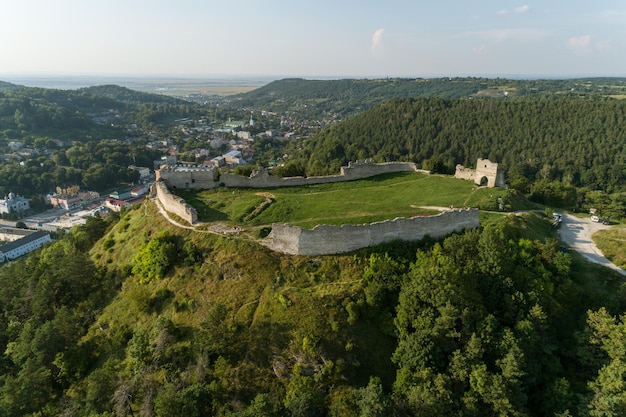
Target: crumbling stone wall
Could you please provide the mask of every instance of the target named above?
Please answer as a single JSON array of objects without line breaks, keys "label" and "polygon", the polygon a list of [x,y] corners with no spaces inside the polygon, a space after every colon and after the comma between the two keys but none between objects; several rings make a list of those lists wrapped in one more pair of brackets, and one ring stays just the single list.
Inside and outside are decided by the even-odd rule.
[{"label": "crumbling stone wall", "polygon": [[167,165],[156,171],[156,178],[163,180],[168,187],[182,189],[208,189],[217,187],[219,184],[217,181],[217,170],[211,166],[203,166],[185,165],[171,166]]},{"label": "crumbling stone wall", "polygon": [[455,178],[463,179],[472,181],[476,184],[481,185],[483,177],[487,179],[487,187],[493,188],[494,187],[506,187],[504,179],[504,170],[498,167],[498,163],[494,163],[487,159],[482,159],[478,158],[476,166],[476,170],[467,168],[460,164],[456,165]]},{"label": "crumbling stone wall", "polygon": [[163,207],[168,211],[177,215],[191,224],[195,224],[198,220],[197,212],[195,208],[186,203],[184,199],[170,193],[166,185],[163,181],[157,181],[152,185],[151,196],[156,196]]},{"label": "crumbling stone wall", "polygon": [[270,249],[283,253],[298,255],[327,255],[351,252],[359,249],[397,240],[412,241],[421,240],[427,235],[436,238],[443,237],[451,233],[479,227],[479,213],[477,209],[451,210],[434,216],[420,216],[412,218],[398,218],[394,220],[361,225],[345,225],[339,226],[319,225],[312,229],[305,229],[287,224],[273,224],[272,230],[265,243]]},{"label": "crumbling stone wall", "polygon": [[216,188],[222,185],[227,187],[244,188],[270,188],[279,187],[302,186],[317,184],[356,180],[387,173],[404,172],[416,172],[429,173],[428,171],[418,170],[414,163],[404,162],[395,162],[376,164],[364,162],[351,163],[346,167],[342,167],[339,175],[308,177],[275,177],[270,175],[267,169],[256,170],[250,177],[244,177],[226,172],[218,178],[215,169],[209,168],[204,169],[196,168],[165,167],[159,170],[157,177],[165,181],[167,186],[184,189],[209,189]]}]

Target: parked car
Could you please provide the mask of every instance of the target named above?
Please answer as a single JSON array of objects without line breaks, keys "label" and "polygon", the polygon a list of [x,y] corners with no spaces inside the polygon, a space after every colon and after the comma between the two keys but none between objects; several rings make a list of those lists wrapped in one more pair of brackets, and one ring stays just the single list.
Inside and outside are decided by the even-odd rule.
[{"label": "parked car", "polygon": [[599,222],[600,220],[598,216],[594,215],[592,217],[591,215],[591,220],[594,222]]}]

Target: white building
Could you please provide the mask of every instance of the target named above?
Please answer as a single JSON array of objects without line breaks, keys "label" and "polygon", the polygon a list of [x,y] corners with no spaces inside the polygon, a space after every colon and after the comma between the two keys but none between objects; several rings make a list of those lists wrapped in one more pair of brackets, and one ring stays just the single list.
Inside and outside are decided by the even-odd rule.
[{"label": "white building", "polygon": [[25,212],[30,209],[28,199],[17,195],[11,192],[5,199],[0,199],[0,214],[8,214],[14,212],[20,214]]},{"label": "white building", "polygon": [[0,262],[3,262],[13,260],[32,251],[40,248],[46,243],[51,241],[50,234],[43,231],[37,231],[22,238],[5,244],[0,247]]}]

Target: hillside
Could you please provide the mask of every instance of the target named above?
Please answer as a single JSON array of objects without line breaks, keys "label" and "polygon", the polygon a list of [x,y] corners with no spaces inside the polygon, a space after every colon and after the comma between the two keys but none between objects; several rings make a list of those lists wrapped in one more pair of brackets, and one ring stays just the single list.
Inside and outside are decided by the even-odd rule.
[{"label": "hillside", "polygon": [[591,100],[575,98],[495,101],[491,100],[446,100],[437,98],[394,99],[327,129],[312,138],[295,143],[287,150],[292,164],[301,165],[306,175],[319,175],[338,172],[340,167],[350,161],[369,158],[376,162],[389,161],[415,161],[424,168],[445,173],[453,173],[457,163],[472,167],[478,158],[488,158],[501,164],[507,171],[507,178],[514,180],[520,178],[530,182],[538,180],[558,180],[568,185],[602,189],[615,192],[626,187],[626,151],[623,146],[625,138],[622,127],[626,121],[626,102],[614,100]]},{"label": "hillside", "polygon": [[240,107],[247,107],[282,113],[308,115],[313,118],[321,117],[325,114],[335,114],[344,117],[364,111],[390,99],[399,98],[436,97],[448,99],[486,98],[495,99],[531,98],[548,97],[582,97],[587,98],[624,97],[626,92],[626,78],[596,78],[557,80],[521,80],[517,79],[460,77],[454,78],[429,78],[416,78],[313,80],[296,78],[277,80],[250,92],[232,96],[228,98],[232,105]]},{"label": "hillside", "polygon": [[86,141],[90,139],[117,138],[126,136],[124,124],[156,122],[165,117],[176,117],[182,111],[188,111],[184,102],[166,96],[144,93],[117,86],[104,86],[84,88],[77,90],[61,90],[25,87],[4,83],[0,87],[0,139],[19,139],[29,137],[45,137],[64,140],[68,139]]},{"label": "hillside", "polygon": [[163,219],[149,200],[108,224],[95,218],[37,254],[0,269],[1,347],[6,353],[0,362],[0,415],[149,415],[290,416],[423,415],[553,415],[585,409],[603,410],[599,395],[609,396],[621,406],[620,393],[611,391],[615,376],[606,374],[603,365],[620,366],[618,352],[596,342],[624,344],[610,335],[620,333],[624,323],[614,318],[626,308],[621,279],[612,273],[561,252],[544,215],[508,216],[479,230],[452,236],[441,242],[401,243],[368,249],[344,256],[302,257],[276,254],[248,240],[175,228]]}]

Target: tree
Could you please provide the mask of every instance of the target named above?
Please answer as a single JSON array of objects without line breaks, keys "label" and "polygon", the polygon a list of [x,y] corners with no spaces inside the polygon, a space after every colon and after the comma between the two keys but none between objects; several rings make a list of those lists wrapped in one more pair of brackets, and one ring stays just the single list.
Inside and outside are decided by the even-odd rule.
[{"label": "tree", "polygon": [[134,264],[132,272],[141,276],[140,283],[147,283],[162,278],[173,264],[177,253],[177,247],[173,236],[166,232],[162,232],[160,235],[150,241],[141,249],[135,258]]}]

